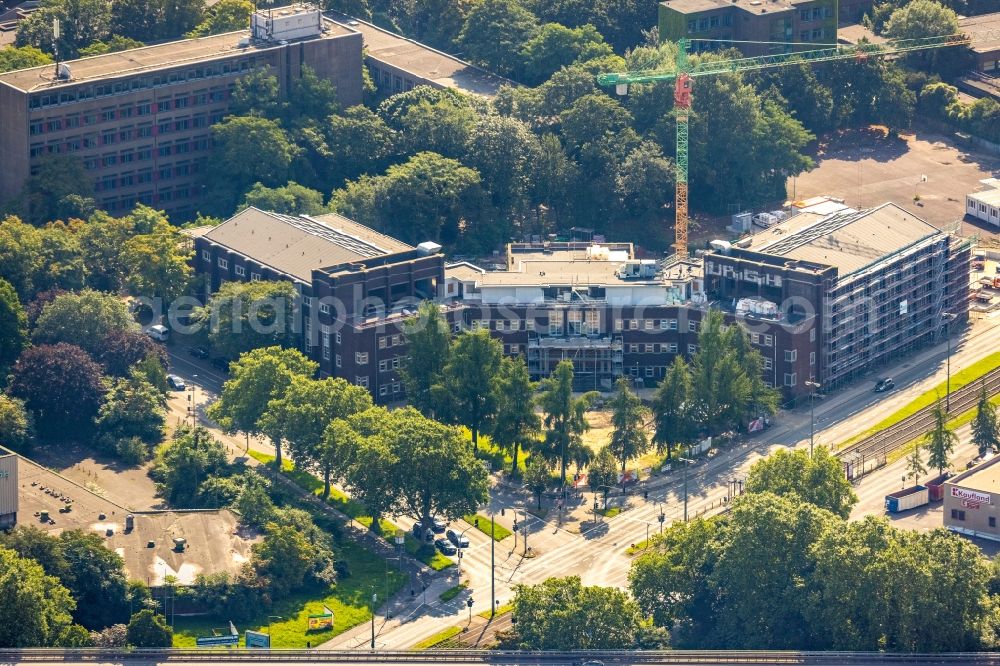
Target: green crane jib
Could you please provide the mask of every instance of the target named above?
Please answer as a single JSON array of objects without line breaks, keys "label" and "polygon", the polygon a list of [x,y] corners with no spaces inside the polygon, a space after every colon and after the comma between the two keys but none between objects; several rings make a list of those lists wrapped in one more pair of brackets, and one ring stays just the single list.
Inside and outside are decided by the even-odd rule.
[{"label": "green crane jib", "polygon": [[[600,74],[597,79],[601,86],[615,86],[619,95],[627,94],[629,85],[665,81],[675,81],[674,105],[676,121],[675,234],[675,251],[679,257],[686,258],[688,254],[688,126],[693,78],[724,73],[761,70],[795,64],[855,59],[861,62],[869,58],[929,49],[970,44],[974,41],[987,41],[1000,38],[1000,31],[988,31],[972,37],[962,34],[911,39],[888,40],[880,44],[865,42],[853,45],[832,45],[825,48],[795,51],[771,55],[723,60],[702,61],[692,64],[688,57],[689,40],[683,39],[678,42],[678,54],[672,70],[651,70]],[[790,48],[801,48],[801,44],[776,44]]]}]

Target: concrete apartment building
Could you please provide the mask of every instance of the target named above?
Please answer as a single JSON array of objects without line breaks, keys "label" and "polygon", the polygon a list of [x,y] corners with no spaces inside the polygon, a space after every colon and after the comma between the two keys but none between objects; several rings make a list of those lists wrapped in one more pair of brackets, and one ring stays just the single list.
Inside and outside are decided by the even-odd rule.
[{"label": "concrete apartment building", "polygon": [[[716,50],[735,47],[748,56],[766,55],[808,49],[815,45],[837,43],[838,0],[666,0],[659,4],[659,33],[661,40],[677,41],[681,38],[691,40],[691,51]],[[801,49],[770,43],[787,43],[802,44]]]},{"label": "concrete apartment building", "polygon": [[360,33],[325,19],[315,8],[301,5],[255,13],[251,30],[179,41],[60,63],[58,74],[54,65],[0,73],[0,202],[17,196],[37,159],[47,155],[77,155],[93,177],[98,205],[112,214],[125,214],[137,203],[148,204],[181,218],[195,213],[201,192],[203,162],[211,143],[210,126],[224,117],[229,107],[229,96],[236,79],[253,69],[267,67],[278,77],[284,93],[307,65],[335,85],[341,102],[346,105],[362,102],[362,39]]},{"label": "concrete apartment building", "polygon": [[1000,528],[997,523],[1000,512],[1000,456],[995,456],[990,459],[945,481],[943,492],[943,522],[946,529],[968,536],[1000,541]]}]

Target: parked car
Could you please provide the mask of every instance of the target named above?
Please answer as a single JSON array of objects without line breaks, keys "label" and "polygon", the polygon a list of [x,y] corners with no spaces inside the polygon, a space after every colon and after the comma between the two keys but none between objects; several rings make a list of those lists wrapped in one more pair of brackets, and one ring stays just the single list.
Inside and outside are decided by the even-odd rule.
[{"label": "parked car", "polygon": [[453,556],[457,554],[457,548],[452,543],[445,539],[439,538],[434,543],[438,550],[445,555]]},{"label": "parked car", "polygon": [[436,517],[431,518],[431,528],[434,533],[439,534],[444,533],[447,527],[447,523]]},{"label": "parked car", "polygon": [[447,539],[458,548],[468,548],[470,544],[469,540],[464,534],[460,534],[454,530],[450,529],[446,533]]},{"label": "parked car", "polygon": [[176,391],[182,391],[186,389],[186,385],[183,379],[177,375],[169,374],[166,378],[168,384],[170,388]]},{"label": "parked car", "polygon": [[892,390],[896,387],[892,378],[882,378],[877,381],[873,391],[877,393],[886,392]]},{"label": "parked car", "polygon": [[425,530],[420,522],[416,522],[413,526],[412,530],[413,534],[417,539],[429,544],[434,542],[434,532],[431,530]]},{"label": "parked car", "polygon": [[153,339],[162,342],[168,342],[170,335],[170,330],[165,326],[161,324],[156,324],[151,326],[146,330],[146,334]]},{"label": "parked car", "polygon": [[194,357],[200,359],[209,359],[209,353],[208,349],[202,346],[191,346],[187,348],[189,354]]},{"label": "parked car", "polygon": [[220,357],[214,357],[209,359],[209,364],[225,373],[229,372],[230,361],[228,359]]}]

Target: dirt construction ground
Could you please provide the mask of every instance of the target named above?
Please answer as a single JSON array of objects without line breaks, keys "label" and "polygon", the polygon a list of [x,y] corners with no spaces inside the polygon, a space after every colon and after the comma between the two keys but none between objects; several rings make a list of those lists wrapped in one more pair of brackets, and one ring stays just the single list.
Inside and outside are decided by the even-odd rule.
[{"label": "dirt construction ground", "polygon": [[[813,196],[826,195],[842,198],[851,207],[873,207],[891,200],[938,227],[946,227],[963,218],[965,194],[981,189],[978,180],[1000,176],[1000,157],[972,150],[960,145],[951,137],[922,129],[917,129],[900,137],[887,136],[877,128],[868,130],[848,131],[822,138],[815,156],[816,168],[788,181],[788,198],[802,200]],[[999,236],[995,227],[981,226],[967,220],[962,223],[961,235]]]}]

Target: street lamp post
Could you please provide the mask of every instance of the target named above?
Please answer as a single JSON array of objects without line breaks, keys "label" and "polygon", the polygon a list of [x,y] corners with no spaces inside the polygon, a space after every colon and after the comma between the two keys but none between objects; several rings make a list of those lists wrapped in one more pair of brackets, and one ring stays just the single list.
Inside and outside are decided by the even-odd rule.
[{"label": "street lamp post", "polygon": [[815,425],[814,408],[816,391],[821,388],[821,384],[811,380],[806,380],[805,386],[812,389],[810,396],[810,458],[814,457],[813,456],[814,445]]},{"label": "street lamp post", "polygon": [[377,600],[377,595],[373,590],[371,597],[371,638],[370,647],[373,651],[376,647],[375,640],[375,611]]},{"label": "street lamp post", "polygon": [[[684,467],[683,484],[684,497],[683,500],[683,519],[685,523],[688,521],[688,465],[694,461],[683,457],[678,457],[678,461],[683,463]],[[662,520],[661,522],[661,528],[662,526]]]},{"label": "street lamp post", "polygon": [[268,618],[268,635],[270,638],[271,632],[271,623],[272,619],[278,619],[280,620],[285,619],[281,616],[273,615],[269,615]]},{"label": "street lamp post", "polygon": [[957,318],[956,314],[947,312],[942,314],[942,318],[945,323],[945,332],[947,344],[946,369],[946,412],[950,412],[950,364],[951,350],[950,323]]}]

